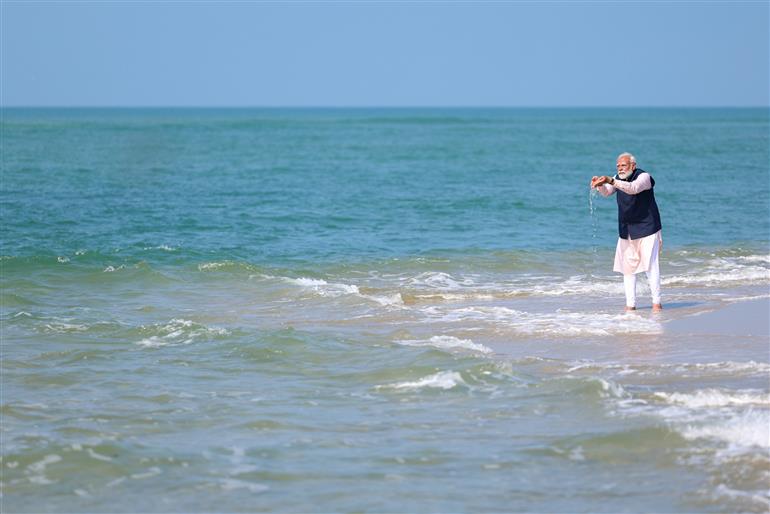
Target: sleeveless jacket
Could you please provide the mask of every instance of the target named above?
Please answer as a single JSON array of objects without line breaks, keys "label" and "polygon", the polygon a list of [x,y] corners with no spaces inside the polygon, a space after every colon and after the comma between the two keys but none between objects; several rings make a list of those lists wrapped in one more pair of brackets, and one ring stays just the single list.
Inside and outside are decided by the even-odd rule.
[{"label": "sleeveless jacket", "polygon": [[[650,174],[650,179],[652,187],[635,195],[630,195],[617,189],[616,195],[618,210],[619,237],[625,239],[637,239],[654,234],[662,228],[660,216],[654,195],[654,188],[655,182]],[[625,181],[631,182],[646,171],[637,168]],[[615,180],[624,180],[615,175]]]}]

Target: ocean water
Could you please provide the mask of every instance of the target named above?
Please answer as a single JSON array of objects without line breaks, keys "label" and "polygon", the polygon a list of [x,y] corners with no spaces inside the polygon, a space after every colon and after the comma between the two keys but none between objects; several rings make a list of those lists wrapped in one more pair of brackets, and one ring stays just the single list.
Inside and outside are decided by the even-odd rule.
[{"label": "ocean water", "polygon": [[[656,512],[766,512],[770,506],[770,353],[767,332],[747,330],[740,318],[745,306],[770,297],[770,122],[765,109],[3,109],[0,256],[2,511],[7,512],[415,511]],[[630,150],[654,179],[663,221],[663,314],[652,315],[644,277],[639,286],[640,311],[624,315],[622,278],[611,271],[617,231],[614,199],[595,197],[587,187],[591,175],[613,173],[615,155]],[[720,329],[705,328],[710,311],[724,314]]]}]

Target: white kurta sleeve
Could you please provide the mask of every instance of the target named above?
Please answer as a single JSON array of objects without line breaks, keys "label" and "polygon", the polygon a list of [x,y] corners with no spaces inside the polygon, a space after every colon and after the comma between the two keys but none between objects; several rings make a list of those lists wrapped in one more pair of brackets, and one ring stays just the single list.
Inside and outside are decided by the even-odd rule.
[{"label": "white kurta sleeve", "polygon": [[635,195],[644,191],[652,188],[651,179],[650,175],[646,172],[640,174],[636,179],[631,182],[627,182],[620,180],[615,180],[613,187],[630,195]]},{"label": "white kurta sleeve", "polygon": [[611,195],[615,193],[615,189],[612,185],[608,184],[604,184],[596,188],[601,195],[605,197],[611,196]]}]

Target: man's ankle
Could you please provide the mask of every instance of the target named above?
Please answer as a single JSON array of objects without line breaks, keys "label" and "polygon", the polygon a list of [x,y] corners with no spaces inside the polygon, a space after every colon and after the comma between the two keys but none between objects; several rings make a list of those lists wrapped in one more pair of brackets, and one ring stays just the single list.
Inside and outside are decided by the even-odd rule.
[{"label": "man's ankle", "polygon": [[636,307],[634,306],[625,306],[624,310],[627,312],[636,310]]}]

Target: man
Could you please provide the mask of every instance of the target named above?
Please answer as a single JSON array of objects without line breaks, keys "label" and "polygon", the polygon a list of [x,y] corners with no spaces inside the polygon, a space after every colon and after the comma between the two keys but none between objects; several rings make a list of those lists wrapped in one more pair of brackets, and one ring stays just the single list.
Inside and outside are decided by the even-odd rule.
[{"label": "man", "polygon": [[662,243],[660,214],[655,200],[654,191],[655,182],[648,172],[636,168],[636,158],[629,153],[623,153],[617,157],[616,167],[618,172],[614,177],[604,176],[592,177],[590,185],[606,197],[616,193],[618,209],[619,238],[617,244],[613,271],[623,273],[626,298],[626,311],[636,310],[636,273],[646,272],[651,291],[653,312],[658,312],[662,310],[660,290],[660,277],[658,257]]}]

